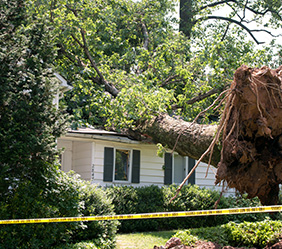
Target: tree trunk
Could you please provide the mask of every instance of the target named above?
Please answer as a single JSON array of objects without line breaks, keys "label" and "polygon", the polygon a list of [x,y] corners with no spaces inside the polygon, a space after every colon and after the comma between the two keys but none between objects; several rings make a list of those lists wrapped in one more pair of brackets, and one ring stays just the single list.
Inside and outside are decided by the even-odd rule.
[{"label": "tree trunk", "polygon": [[[192,124],[184,121],[180,119],[176,119],[171,117],[167,114],[160,114],[160,115],[149,120],[141,124],[137,127],[137,131],[141,133],[151,137],[155,143],[161,143],[162,145],[174,150],[183,156],[188,156],[195,159],[199,159],[201,155],[205,152],[211,143],[214,137],[217,127],[216,125],[201,125],[196,123]],[[220,150],[215,146],[213,154],[211,160],[211,165],[216,166],[220,159]],[[209,160],[209,156],[206,156],[202,161],[207,163]]]},{"label": "tree trunk", "polygon": [[179,9],[180,15],[180,23],[179,30],[183,32],[189,40],[191,38],[192,22],[193,15],[192,8],[192,0],[180,0],[180,11]]}]

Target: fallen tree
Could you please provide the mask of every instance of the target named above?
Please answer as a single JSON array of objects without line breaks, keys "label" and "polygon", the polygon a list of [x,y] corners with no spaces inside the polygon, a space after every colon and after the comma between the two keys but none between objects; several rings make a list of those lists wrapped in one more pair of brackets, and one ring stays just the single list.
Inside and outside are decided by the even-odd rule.
[{"label": "fallen tree", "polygon": [[[282,66],[275,70],[272,70],[267,67],[257,68],[251,68],[244,65],[235,71],[234,80],[227,93],[225,107],[219,126],[211,125],[202,125],[195,123],[192,124],[179,119],[175,119],[166,114],[160,115],[138,126],[138,131],[144,134],[151,136],[154,142],[162,144],[176,151],[183,156],[188,156],[198,160],[212,142],[214,142],[216,131],[221,133],[213,150],[210,163],[218,168],[216,178],[216,184],[226,181],[228,188],[234,188],[241,193],[248,193],[249,199],[258,196],[262,203],[266,205],[271,204],[276,204],[278,200],[279,186],[282,182],[282,94],[281,89],[282,85]],[[208,163],[210,155],[206,155],[202,161]]]}]

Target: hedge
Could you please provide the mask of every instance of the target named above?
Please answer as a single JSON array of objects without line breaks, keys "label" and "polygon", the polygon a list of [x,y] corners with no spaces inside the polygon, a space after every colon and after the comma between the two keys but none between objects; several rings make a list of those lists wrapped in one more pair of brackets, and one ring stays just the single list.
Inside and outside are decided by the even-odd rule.
[{"label": "hedge", "polygon": [[[207,210],[214,209],[215,202],[219,199],[220,193],[219,191],[202,188],[196,185],[185,185],[176,199],[174,199],[170,204],[170,200],[175,194],[178,186],[174,185],[159,187],[155,185],[142,187],[124,186],[113,186],[107,187],[107,193],[113,200],[116,214],[134,214],[139,213],[162,212],[200,210]],[[262,212],[257,214],[245,214],[218,216],[195,217],[177,218],[164,218],[144,220],[125,220],[120,222],[119,232],[125,233],[129,232],[162,230],[173,229],[181,229],[203,227],[214,226],[226,223],[230,221],[242,222],[245,221],[261,221],[270,215]],[[217,208],[230,208],[256,206],[260,206],[261,204],[257,198],[251,199],[247,199],[246,196],[231,196],[229,197],[222,197]]]}]

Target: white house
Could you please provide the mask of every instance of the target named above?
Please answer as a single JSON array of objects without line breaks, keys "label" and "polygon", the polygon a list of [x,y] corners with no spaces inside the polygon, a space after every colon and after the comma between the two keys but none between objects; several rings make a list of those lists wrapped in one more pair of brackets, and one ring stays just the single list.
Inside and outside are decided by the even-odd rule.
[{"label": "white house", "polygon": [[[77,130],[69,130],[66,135],[58,139],[58,148],[64,149],[61,159],[62,170],[66,171],[73,170],[79,174],[84,179],[102,186],[116,184],[129,184],[135,186],[142,186],[154,184],[160,186],[173,183],[180,184],[187,174],[195,164],[195,160],[187,157],[183,157],[175,153],[168,153],[162,158],[157,155],[158,148],[155,144],[142,142],[134,140],[125,135],[114,132],[87,128],[82,128]],[[195,172],[188,180],[190,183],[199,185],[200,187],[213,188],[221,190],[221,186],[214,186],[215,178],[215,169],[211,166],[206,177],[207,168],[207,164],[201,162]]]}]

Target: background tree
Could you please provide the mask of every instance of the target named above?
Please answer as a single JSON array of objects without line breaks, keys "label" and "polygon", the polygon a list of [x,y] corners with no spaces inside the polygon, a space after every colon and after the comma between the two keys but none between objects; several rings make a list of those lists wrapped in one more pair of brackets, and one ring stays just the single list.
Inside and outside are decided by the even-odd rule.
[{"label": "background tree", "polygon": [[222,40],[224,40],[226,33],[230,32],[230,26],[237,26],[250,36],[251,39],[257,44],[261,44],[266,43],[264,39],[257,37],[262,34],[274,38],[282,35],[268,28],[278,28],[282,19],[281,14],[281,1],[265,1],[255,0],[251,1],[233,0],[228,0],[218,1],[220,0],[206,1],[180,0],[179,13],[180,11],[180,24],[179,29],[190,39],[198,25],[206,25],[211,20],[216,20],[218,24],[212,23],[213,26],[222,23],[225,29],[225,30],[222,34]]}]

